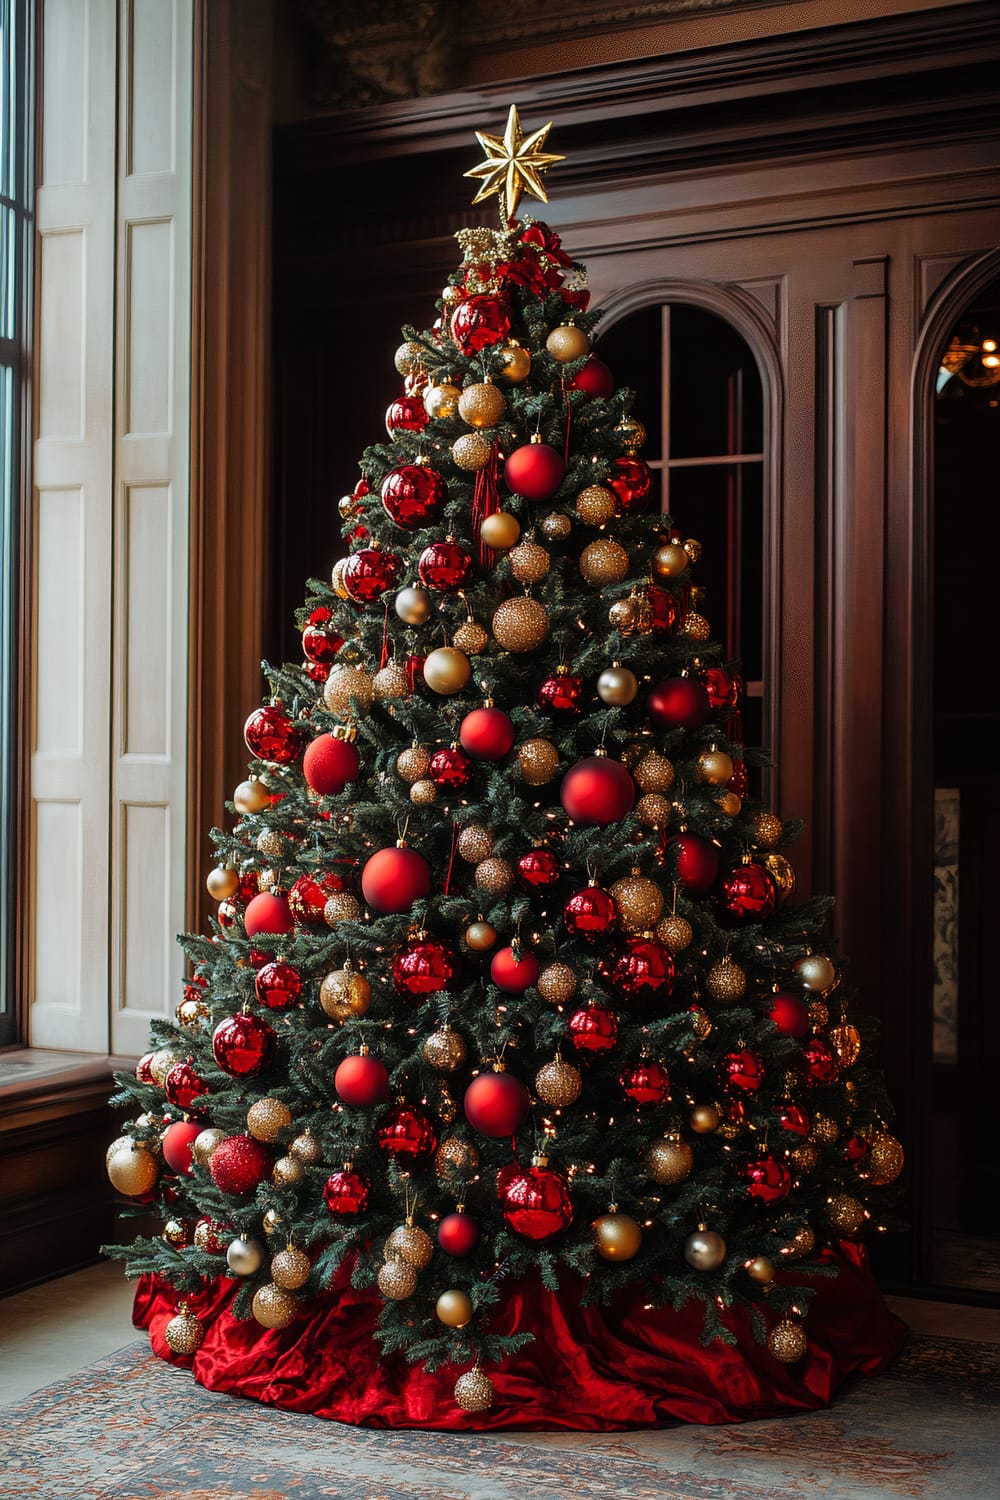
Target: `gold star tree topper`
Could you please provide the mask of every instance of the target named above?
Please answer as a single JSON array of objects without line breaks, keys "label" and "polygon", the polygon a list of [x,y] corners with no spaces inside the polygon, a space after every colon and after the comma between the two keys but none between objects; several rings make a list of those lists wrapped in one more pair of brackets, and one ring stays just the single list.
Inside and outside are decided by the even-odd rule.
[{"label": "gold star tree topper", "polygon": [[501,216],[505,223],[515,215],[521,193],[526,191],[543,202],[549,201],[540,177],[549,167],[566,158],[541,150],[551,127],[551,122],[526,136],[522,130],[516,105],[511,105],[503,138],[476,131],[476,136],[486,154],[486,160],[464,174],[468,177],[482,179],[482,184],[472,202],[476,204],[495,194],[499,196]]}]

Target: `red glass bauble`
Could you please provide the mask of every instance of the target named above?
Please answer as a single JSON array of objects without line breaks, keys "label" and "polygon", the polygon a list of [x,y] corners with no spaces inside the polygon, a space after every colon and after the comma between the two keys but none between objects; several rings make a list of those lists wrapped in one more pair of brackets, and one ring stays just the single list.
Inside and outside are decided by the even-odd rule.
[{"label": "red glass bauble", "polygon": [[[241,876],[239,888],[234,899],[247,905],[259,891],[259,872],[254,869],[250,869]],[[279,801],[280,797],[272,797],[272,802]]]},{"label": "red glass bauble", "polygon": [[800,996],[788,991],[778,991],[768,998],[765,1014],[773,1021],[779,1032],[799,1040],[805,1036],[809,1028],[808,1010]]},{"label": "red glass bauble", "polygon": [[282,893],[262,892],[250,899],[244,914],[244,927],[248,937],[264,934],[278,935],[290,932],[294,926],[294,919],[286,897]]},{"label": "red glass bauble", "polygon": [[643,596],[649,605],[650,611],[649,630],[654,638],[663,638],[674,633],[680,616],[680,611],[677,601],[671,593],[655,585],[650,585],[643,592]]},{"label": "red glass bauble", "polygon": [[289,964],[278,961],[266,963],[255,975],[255,993],[258,1001],[269,1009],[276,1010],[285,1010],[295,1005],[301,993],[302,983],[299,971]]},{"label": "red glass bauble", "polygon": [[723,1083],[726,1087],[735,1088],[745,1092],[754,1092],[761,1086],[765,1077],[765,1067],[762,1057],[745,1047],[727,1052],[723,1057],[720,1064],[720,1071]]},{"label": "red glass bauble", "polygon": [[701,896],[707,893],[717,878],[719,863],[719,847],[713,842],[693,833],[683,832],[668,838],[666,847],[675,851],[677,877],[687,895]]},{"label": "red glass bauble", "polygon": [[331,1174],[324,1187],[323,1194],[327,1209],[337,1218],[351,1218],[356,1217],[365,1211],[368,1205],[370,1194],[370,1184],[367,1178],[350,1168],[345,1168]]},{"label": "red glass bauble", "polygon": [[422,432],[429,419],[422,396],[415,394],[406,394],[393,400],[386,410],[385,421],[387,432],[392,436],[396,431],[415,432]]},{"label": "red glass bauble", "polygon": [[728,783],[729,790],[742,797],[746,796],[749,788],[749,779],[746,764],[742,759],[734,758],[733,763],[733,773]]},{"label": "red glass bauble", "polygon": [[318,683],[323,683],[328,679],[331,668],[324,664],[309,662],[305,668],[307,675],[311,681]]},{"label": "red glass bauble", "polygon": [[751,862],[734,867],[723,875],[716,898],[722,917],[732,922],[763,922],[774,912],[777,902],[777,891],[772,877],[763,866]]},{"label": "red glass bauble", "polygon": [[288,894],[289,909],[298,923],[319,928],[324,925],[324,910],[329,897],[346,889],[343,877],[329,870],[317,876],[305,874],[295,881]]},{"label": "red glass bauble", "polygon": [[781,1124],[784,1129],[802,1138],[808,1137],[811,1129],[811,1121],[807,1112],[797,1103],[793,1101],[784,1101],[777,1107]]},{"label": "red glass bauble", "polygon": [[712,711],[728,710],[735,711],[739,705],[740,679],[736,674],[731,675],[722,667],[707,667],[700,670],[699,675],[708,695]]},{"label": "red glass bauble", "polygon": [[573,821],[584,826],[604,826],[621,820],[631,811],[635,800],[635,785],[628,771],[622,763],[607,756],[590,756],[573,765],[563,778],[560,789],[560,798],[564,809]]},{"label": "red glass bauble", "polygon": [[[447,498],[447,487],[441,475],[427,465],[405,464],[389,472],[382,484],[380,493],[384,510],[396,524],[408,530],[433,524],[440,516]],[[422,407],[422,398],[415,398]]]},{"label": "red glass bauble", "polygon": [[477,295],[468,298],[457,304],[451,316],[450,325],[451,336],[463,354],[472,355],[507,338],[511,325],[509,309],[504,302],[493,296]]},{"label": "red glass bauble", "polygon": [[424,936],[412,939],[394,957],[392,967],[393,984],[398,993],[420,1001],[448,987],[458,974],[458,961],[455,951],[440,938]]},{"label": "red glass bauble", "polygon": [[307,623],[302,633],[303,654],[311,662],[315,664],[330,665],[343,643],[343,637],[335,633],[330,633]]},{"label": "red glass bauble", "polygon": [[619,951],[602,958],[599,967],[601,975],[623,1001],[636,1003],[661,1002],[672,994],[675,970],[673,960],[667,949],[652,937],[637,936],[627,938]]},{"label": "red glass bauble", "polygon": [[275,1033],[267,1022],[256,1016],[240,1014],[223,1020],[216,1026],[212,1039],[213,1054],[219,1067],[234,1077],[250,1076],[262,1071],[272,1060],[275,1048]]},{"label": "red glass bauble", "polygon": [[209,1092],[208,1086],[195,1070],[193,1060],[189,1058],[175,1063],[167,1073],[164,1084],[164,1090],[167,1100],[178,1109],[189,1110],[196,1106],[196,1102]]},{"label": "red glass bauble", "polygon": [[746,1162],[740,1169],[740,1175],[747,1183],[747,1195],[762,1205],[768,1206],[783,1201],[791,1191],[792,1181],[791,1173],[786,1165],[769,1153],[764,1156]]},{"label": "red glass bauble", "polygon": [[335,1091],[342,1101],[356,1108],[370,1108],[385,1101],[390,1094],[388,1072],[384,1065],[378,1058],[366,1053],[345,1057],[337,1067],[334,1078]]},{"label": "red glass bauble", "polygon": [[618,497],[621,511],[628,515],[644,513],[653,507],[653,476],[647,464],[639,458],[623,457],[616,460],[611,474],[607,482]]},{"label": "red glass bauble", "polygon": [[538,690],[537,699],[540,707],[553,714],[574,715],[579,713],[583,684],[581,677],[567,673],[552,675],[544,681]]},{"label": "red glass bauble", "polygon": [[855,1164],[863,1159],[868,1151],[868,1143],[860,1136],[853,1134],[844,1142],[843,1153],[844,1160],[849,1164]]},{"label": "red glass bauble", "polygon": [[568,1023],[572,1044],[577,1052],[587,1055],[597,1055],[611,1052],[617,1043],[618,1033],[618,1022],[615,1013],[606,1007],[590,1004],[573,1013]]},{"label": "red glass bauble", "polygon": [[471,1254],[479,1242],[481,1235],[479,1225],[471,1216],[464,1212],[456,1212],[447,1215],[440,1221],[437,1232],[438,1242],[442,1250],[456,1258],[464,1258]]},{"label": "red glass bauble", "polygon": [[398,575],[399,560],[394,554],[380,549],[363,549],[351,554],[346,560],[342,573],[343,585],[351,599],[358,603],[367,603],[378,599],[385,591],[395,587]]},{"label": "red glass bauble", "polygon": [[267,1147],[252,1137],[246,1134],[229,1137],[221,1142],[212,1153],[208,1164],[210,1174],[219,1190],[232,1196],[242,1196],[253,1190],[271,1172],[272,1156]]},{"label": "red glass bauble", "polygon": [[515,728],[511,719],[504,711],[494,707],[485,707],[468,712],[462,720],[459,735],[461,744],[465,751],[475,759],[494,761],[504,758],[512,749],[515,738]]},{"label": "red glass bauble", "polygon": [[328,733],[323,733],[314,738],[306,748],[303,758],[303,774],[308,786],[320,796],[336,795],[343,791],[348,783],[356,778],[360,767],[360,755],[354,743]]},{"label": "red glass bauble", "polygon": [[679,728],[692,731],[702,726],[712,715],[707,691],[701,682],[693,677],[676,677],[662,680],[651,690],[647,702],[647,710],[652,721],[660,728],[670,730]]},{"label": "red glass bauble", "polygon": [[299,730],[280,705],[275,704],[258,708],[249,715],[244,725],[244,738],[250,752],[259,759],[278,764],[288,764],[295,760],[299,753],[301,744]]},{"label": "red glass bauble", "polygon": [[559,1173],[547,1167],[534,1166],[529,1168],[523,1168],[508,1178],[501,1194],[501,1208],[506,1222],[521,1236],[534,1241],[546,1240],[568,1228],[573,1220],[573,1207],[566,1179]]},{"label": "red glass bauble", "polygon": [[519,957],[511,945],[497,951],[492,958],[491,967],[491,979],[496,986],[506,993],[521,994],[537,982],[539,972],[539,965],[534,953],[529,950],[521,950]]},{"label": "red glass bauble", "polygon": [[219,903],[217,914],[217,920],[220,926],[224,931],[234,927],[238,914],[238,909],[232,901],[224,901]]},{"label": "red glass bauble", "polygon": [[404,1103],[392,1106],[381,1115],[376,1124],[376,1143],[386,1155],[394,1157],[403,1164],[423,1162],[437,1150],[438,1135],[430,1114],[423,1107]]},{"label": "red glass bauble", "polygon": [[839,1060],[826,1040],[819,1036],[812,1036],[803,1044],[799,1067],[806,1081],[813,1086],[824,1086],[834,1084],[839,1077],[841,1069]]},{"label": "red glass bauble", "polygon": [[596,941],[609,935],[617,927],[618,913],[614,900],[606,891],[595,885],[590,885],[571,896],[564,907],[563,918],[567,931],[588,941]]},{"label": "red glass bauble", "polygon": [[473,764],[471,758],[459,747],[446,747],[437,751],[430,761],[429,777],[437,786],[448,789],[462,788],[468,785],[473,776]]},{"label": "red glass bauble", "polygon": [[590,398],[608,399],[614,393],[614,380],[610,368],[594,354],[591,354],[582,368],[569,383],[569,388],[583,391]]},{"label": "red glass bauble", "polygon": [[208,987],[208,981],[204,975],[196,974],[185,982],[183,990],[183,999],[187,1001],[196,1001],[202,998]]},{"label": "red glass bauble", "polygon": [[536,890],[548,888],[557,882],[560,876],[559,864],[554,854],[549,849],[534,849],[519,857],[516,868],[518,879],[524,887],[530,890]]},{"label": "red glass bauble", "polygon": [[164,1159],[172,1171],[179,1173],[189,1173],[192,1169],[191,1144],[204,1127],[202,1123],[190,1121],[177,1121],[169,1126],[162,1138],[162,1147]]},{"label": "red glass bauble", "polygon": [[[151,1070],[151,1065],[154,1054],[150,1052],[141,1056],[136,1065],[135,1072],[137,1080],[142,1084],[148,1085],[153,1084],[155,1080]],[[189,998],[186,994],[184,998]]]},{"label": "red glass bauble", "polygon": [[[195,1221],[195,1243],[210,1254],[224,1254],[233,1237],[233,1229],[231,1225],[223,1225],[213,1220],[205,1214]],[[199,1237],[198,1233],[199,1229],[203,1231]]]},{"label": "red glass bauble", "polygon": [[424,548],[418,559],[418,571],[421,581],[426,588],[438,591],[453,592],[466,586],[472,577],[472,559],[468,551],[457,543],[446,540],[433,543]]},{"label": "red glass bauble", "polygon": [[523,1083],[509,1072],[483,1072],[472,1080],[465,1092],[463,1106],[466,1117],[474,1129],[487,1136],[498,1138],[514,1134],[526,1120],[530,1112],[530,1097]]},{"label": "red glass bauble", "polygon": [[373,910],[382,915],[409,912],[415,901],[427,897],[431,890],[431,871],[425,859],[416,851],[407,846],[382,849],[370,857],[363,870],[361,880],[363,896]]},{"label": "red glass bauble", "polygon": [[515,449],[507,459],[504,471],[504,481],[508,490],[534,502],[542,502],[551,499],[560,487],[565,473],[565,464],[561,455],[547,443],[532,443]]},{"label": "red glass bauble", "polygon": [[657,1104],[664,1104],[670,1098],[670,1086],[668,1072],[658,1061],[641,1060],[629,1065],[621,1072],[619,1081],[626,1095],[638,1105]]}]

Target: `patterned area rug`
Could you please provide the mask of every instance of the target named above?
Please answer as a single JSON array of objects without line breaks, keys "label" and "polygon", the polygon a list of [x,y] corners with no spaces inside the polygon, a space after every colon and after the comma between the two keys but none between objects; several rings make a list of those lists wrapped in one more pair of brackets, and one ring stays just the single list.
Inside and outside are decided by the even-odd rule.
[{"label": "patterned area rug", "polygon": [[152,1357],[144,1343],[134,1344],[5,1410],[0,1492],[6,1500],[271,1500],[646,1500],[871,1500],[975,1496],[975,1500],[1000,1500],[1000,1345],[916,1336],[888,1373],[845,1389],[828,1412],[721,1428],[679,1426],[622,1435],[527,1434],[498,1436],[363,1430],[231,1399],[196,1387],[188,1373]]}]

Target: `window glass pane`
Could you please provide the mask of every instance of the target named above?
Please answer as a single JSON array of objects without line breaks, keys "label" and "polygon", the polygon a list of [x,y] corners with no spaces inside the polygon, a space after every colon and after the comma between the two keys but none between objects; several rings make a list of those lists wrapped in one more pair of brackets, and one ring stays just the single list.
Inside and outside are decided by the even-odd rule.
[{"label": "window glass pane", "polygon": [[14,208],[2,207],[0,211],[0,338],[13,339],[15,330],[15,286],[17,229],[16,214]]},{"label": "window glass pane", "polygon": [[617,384],[629,386],[637,394],[633,413],[647,428],[647,441],[643,450],[643,457],[650,460],[662,458],[661,404],[662,368],[661,307],[656,305],[641,309],[611,326],[603,333],[599,323],[597,331],[597,354],[610,368]]},{"label": "window glass pane", "polygon": [[10,198],[15,197],[15,132],[12,126],[16,112],[15,78],[16,42],[14,34],[14,18],[11,0],[0,0],[0,195]]},{"label": "window glass pane", "polygon": [[691,305],[672,304],[671,312],[670,402],[671,458],[702,457],[762,451],[762,405],[760,380],[752,352],[734,328],[713,314]]}]

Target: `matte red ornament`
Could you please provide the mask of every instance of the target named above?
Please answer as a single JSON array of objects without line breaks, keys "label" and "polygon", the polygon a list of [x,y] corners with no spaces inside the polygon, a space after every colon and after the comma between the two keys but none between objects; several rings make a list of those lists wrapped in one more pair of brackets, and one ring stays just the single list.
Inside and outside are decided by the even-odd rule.
[{"label": "matte red ornament", "polygon": [[300,734],[295,724],[280,705],[274,704],[257,708],[247,718],[244,728],[244,739],[251,754],[262,760],[278,764],[288,764],[295,760],[301,749]]},{"label": "matte red ornament", "polygon": [[567,1181],[561,1174],[548,1167],[534,1166],[520,1171],[508,1180],[501,1195],[501,1208],[506,1222],[521,1236],[536,1242],[546,1240],[568,1228],[573,1221],[573,1208]]},{"label": "matte red ornament", "polygon": [[347,559],[341,574],[344,588],[351,599],[358,603],[369,603],[375,601],[385,592],[396,586],[400,560],[393,554],[384,550],[371,548],[354,552]]},{"label": "matte red ornament", "polygon": [[483,1134],[495,1138],[513,1135],[527,1119],[530,1112],[530,1097],[523,1083],[510,1073],[490,1071],[482,1073],[472,1080],[465,1092],[463,1106],[466,1117],[473,1128]]},{"label": "matte red ornament", "polygon": [[726,670],[720,667],[707,667],[700,670],[699,675],[708,695],[710,704],[713,711],[727,710],[734,711],[738,708],[742,680],[735,674],[730,675]]},{"label": "matte red ornament", "polygon": [[191,1058],[177,1062],[168,1072],[164,1084],[164,1090],[167,1100],[178,1109],[189,1110],[196,1106],[196,1101],[210,1093],[208,1086],[196,1071]]},{"label": "matte red ornament", "polygon": [[459,736],[463,749],[476,760],[497,761],[504,758],[512,749],[515,738],[515,728],[511,719],[503,710],[490,706],[470,711],[463,719],[460,727]]},{"label": "matte red ornament", "polygon": [[296,879],[288,894],[288,904],[294,918],[299,923],[318,928],[324,926],[324,910],[329,897],[344,890],[346,885],[344,878],[332,871],[326,871],[317,876],[306,874]]},{"label": "matte red ornament", "polygon": [[664,679],[651,690],[647,702],[647,710],[652,721],[657,727],[668,730],[681,728],[690,732],[704,725],[711,716],[711,708],[707,692],[703,684],[695,677],[676,677]]},{"label": "matte red ornament", "polygon": [[272,1060],[275,1049],[275,1033],[267,1022],[256,1016],[240,1014],[220,1021],[213,1034],[213,1054],[219,1067],[233,1077],[244,1077],[260,1073]]},{"label": "matte red ornament", "polygon": [[255,993],[258,1001],[268,1009],[277,1010],[285,1010],[295,1005],[299,998],[302,986],[301,977],[298,970],[286,962],[275,961],[266,963],[255,975]]},{"label": "matte red ornament", "polygon": [[473,773],[473,762],[463,749],[456,747],[446,747],[437,751],[430,761],[429,777],[437,786],[448,789],[455,789],[465,787],[470,783]]},{"label": "matte red ornament", "polygon": [[205,1231],[200,1240],[200,1247],[212,1254],[220,1254],[224,1253],[233,1237],[233,1229],[231,1225],[220,1224],[204,1214],[195,1222],[195,1232],[205,1227]]},{"label": "matte red ornament", "polygon": [[465,299],[456,306],[450,320],[451,335],[455,343],[464,354],[471,355],[500,342],[509,334],[511,325],[509,309],[503,301],[491,296],[477,295]]},{"label": "matte red ornament", "polygon": [[244,915],[244,927],[248,937],[264,934],[278,935],[290,932],[294,926],[294,919],[286,897],[282,893],[262,892],[248,902]]},{"label": "matte red ornament", "polygon": [[393,400],[386,410],[385,421],[387,432],[391,435],[398,431],[422,433],[429,419],[422,396],[415,394],[406,394]]},{"label": "matte red ornament", "polygon": [[670,592],[656,585],[648,585],[642,595],[648,603],[650,612],[649,630],[653,637],[660,639],[673,634],[679,621],[680,609],[676,599]]},{"label": "matte red ornament", "polygon": [[302,633],[303,654],[311,663],[328,665],[332,662],[343,643],[343,637],[335,633],[330,633],[307,623]]},{"label": "matte red ornament", "polygon": [[661,943],[650,937],[637,936],[626,938],[620,951],[602,958],[599,967],[601,975],[623,1001],[636,1003],[661,1002],[672,994],[675,971],[673,959],[669,952]]},{"label": "matte red ornament", "polygon": [[[389,472],[381,486],[381,498],[384,510],[396,524],[406,529],[414,529],[432,524],[439,519],[447,498],[447,486],[441,475],[427,465],[405,464]],[[419,404],[423,408],[422,398],[415,397]]]},{"label": "matte red ornament", "polygon": [[667,1070],[657,1061],[641,1060],[625,1067],[621,1073],[619,1081],[625,1094],[638,1105],[664,1104],[670,1098],[670,1085]]},{"label": "matte red ornament", "polygon": [[210,1175],[220,1191],[233,1196],[243,1196],[253,1190],[269,1174],[272,1164],[271,1152],[264,1145],[248,1135],[243,1134],[230,1137],[222,1141],[212,1153],[208,1163]]},{"label": "matte red ornament", "polygon": [[635,785],[628,771],[622,763],[607,756],[590,756],[573,765],[563,778],[560,789],[562,806],[573,821],[584,826],[604,826],[621,820],[631,811],[635,800]]},{"label": "matte red ornament", "polygon": [[402,1164],[424,1162],[437,1150],[438,1135],[432,1118],[424,1108],[406,1103],[400,1103],[392,1106],[378,1118],[375,1132],[377,1145],[386,1155],[394,1157]]},{"label": "matte red ornament", "polygon": [[446,540],[433,543],[424,548],[418,559],[418,571],[421,581],[427,589],[445,592],[453,592],[467,585],[472,577],[472,558],[468,551],[457,543]]},{"label": "matte red ornament", "polygon": [[720,1075],[725,1086],[747,1092],[754,1092],[761,1086],[765,1077],[765,1066],[762,1058],[754,1052],[745,1048],[728,1051],[723,1057],[720,1064]]},{"label": "matte red ornament", "polygon": [[568,932],[592,943],[606,937],[617,928],[618,916],[616,903],[609,893],[592,883],[570,897],[563,910],[563,921]]},{"label": "matte red ornament", "polygon": [[393,983],[397,993],[421,1001],[451,985],[458,972],[458,959],[456,953],[447,943],[436,937],[423,936],[411,940],[394,956],[392,967]]},{"label": "matte red ornament", "polygon": [[643,513],[653,508],[653,476],[645,461],[632,457],[623,457],[616,460],[611,474],[607,482],[618,498],[621,511],[628,516]]},{"label": "matte red ornament", "polygon": [[303,774],[308,786],[320,796],[333,796],[343,791],[348,783],[356,778],[360,767],[360,755],[354,743],[328,733],[323,733],[314,738],[306,748],[303,758]]},{"label": "matte red ornament", "polygon": [[481,1237],[481,1232],[478,1224],[471,1216],[464,1212],[456,1212],[447,1215],[440,1221],[437,1232],[438,1242],[442,1250],[456,1258],[465,1258],[475,1249]]},{"label": "matte red ornament", "polygon": [[782,1127],[791,1133],[803,1138],[808,1137],[811,1129],[811,1120],[807,1112],[797,1103],[793,1101],[784,1101],[778,1107],[779,1117]]},{"label": "matte red ornament", "polygon": [[204,1127],[203,1123],[190,1121],[176,1121],[166,1130],[162,1139],[163,1156],[168,1166],[176,1173],[190,1173],[192,1167],[191,1144]]},{"label": "matte red ornament", "polygon": [[534,849],[519,857],[516,868],[519,881],[527,890],[540,890],[548,888],[557,883],[560,877],[560,866],[555,856],[549,849]]},{"label": "matte red ornament", "polygon": [[151,1069],[151,1065],[154,1054],[150,1052],[141,1056],[137,1063],[135,1071],[137,1081],[143,1084],[149,1085],[155,1082]]},{"label": "matte red ornament", "polygon": [[552,675],[542,683],[538,691],[537,698],[540,707],[555,715],[575,715],[579,713],[583,684],[581,677],[567,673]]},{"label": "matte red ornament", "polygon": [[765,1013],[774,1023],[780,1033],[800,1040],[805,1036],[809,1028],[809,1020],[807,1008],[800,996],[782,989],[769,997]]},{"label": "matte red ornament", "polygon": [[715,843],[696,834],[685,831],[669,838],[665,847],[675,849],[676,875],[686,894],[692,896],[701,896],[706,894],[717,878],[719,865],[719,848]]},{"label": "matte red ornament", "polygon": [[786,1165],[769,1153],[764,1156],[746,1162],[740,1169],[740,1176],[747,1181],[747,1195],[762,1205],[769,1206],[783,1201],[791,1191],[792,1176]]},{"label": "matte red ornament", "polygon": [[580,1009],[571,1016],[568,1025],[572,1044],[577,1052],[586,1055],[599,1055],[613,1051],[618,1039],[618,1020],[614,1012],[607,1007],[591,1004]]},{"label": "matte red ornament", "polygon": [[396,914],[408,912],[416,901],[427,897],[431,890],[431,871],[425,859],[416,851],[407,846],[380,850],[370,857],[363,870],[361,880],[363,896],[373,910],[380,914]]},{"label": "matte red ornament", "polygon": [[595,354],[591,354],[582,368],[569,383],[569,388],[583,391],[590,398],[608,399],[614,393],[614,379],[610,368],[600,359]]},{"label": "matte red ornament", "polygon": [[491,964],[491,979],[496,986],[506,993],[521,994],[537,982],[539,972],[539,965],[534,953],[529,950],[523,950],[517,955],[513,946],[508,946],[498,950],[494,955]]},{"label": "matte red ornament", "polygon": [[342,1101],[356,1108],[370,1108],[385,1101],[390,1095],[388,1072],[383,1063],[377,1058],[369,1054],[359,1054],[345,1057],[338,1066],[334,1078],[335,1091]]},{"label": "matte red ornament", "polygon": [[331,1214],[338,1218],[351,1218],[356,1217],[365,1211],[368,1205],[370,1194],[370,1184],[367,1178],[350,1168],[345,1168],[331,1174],[325,1185],[323,1193],[325,1203]]},{"label": "matte red ornament", "polygon": [[732,922],[762,922],[772,914],[777,904],[777,891],[772,877],[763,866],[750,862],[737,865],[723,875],[716,897],[722,916]]},{"label": "matte red ornament", "polygon": [[804,1043],[799,1064],[800,1070],[808,1084],[815,1086],[826,1086],[835,1083],[839,1077],[841,1069],[839,1060],[825,1039],[814,1035]]},{"label": "matte red ornament", "polygon": [[508,490],[536,503],[548,500],[554,496],[562,483],[565,472],[565,464],[561,455],[547,443],[531,443],[515,449],[507,459],[504,470],[504,481]]}]

